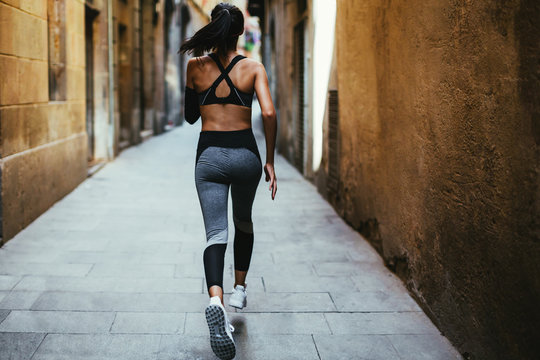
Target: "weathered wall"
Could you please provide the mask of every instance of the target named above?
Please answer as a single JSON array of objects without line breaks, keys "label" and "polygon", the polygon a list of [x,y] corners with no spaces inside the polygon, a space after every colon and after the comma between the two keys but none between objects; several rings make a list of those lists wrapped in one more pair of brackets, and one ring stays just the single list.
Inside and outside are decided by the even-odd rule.
[{"label": "weathered wall", "polygon": [[512,1],[423,0],[365,1],[338,0],[338,19],[337,23],[341,146],[341,194],[345,202],[340,211],[348,221],[367,235],[381,251],[385,258],[405,279],[409,288],[447,337],[468,357],[476,359],[531,359],[538,355],[537,326],[540,322],[539,220],[538,144],[540,140],[539,68],[540,52],[540,3],[532,0]]},{"label": "weathered wall", "polygon": [[[109,120],[109,75],[108,52],[108,7],[107,0],[94,0],[91,7],[99,12],[93,22],[93,110],[94,153],[88,156],[93,157],[95,162],[101,162],[111,159],[112,155],[112,146],[108,143],[112,143]],[[86,64],[87,72],[89,64]]]},{"label": "weathered wall", "polygon": [[[272,87],[273,102],[276,109],[278,121],[277,151],[294,164],[295,154],[295,108],[294,104],[295,96],[295,83],[293,38],[294,30],[294,26],[299,20],[296,2],[280,0],[275,0],[270,2],[266,12],[266,22],[269,28],[269,33],[272,43],[270,47],[272,64],[264,64],[274,76],[269,80]],[[310,69],[305,69],[306,74]]]},{"label": "weathered wall", "polygon": [[47,1],[28,1],[0,0],[0,22],[2,29],[0,33],[0,140],[1,198],[3,234],[3,242],[7,241],[60,198],[77,186],[86,176],[87,139],[85,128],[85,86],[84,5],[80,0],[65,0],[66,19],[64,37],[65,41],[61,46],[65,46],[65,98],[53,102],[49,102]]}]

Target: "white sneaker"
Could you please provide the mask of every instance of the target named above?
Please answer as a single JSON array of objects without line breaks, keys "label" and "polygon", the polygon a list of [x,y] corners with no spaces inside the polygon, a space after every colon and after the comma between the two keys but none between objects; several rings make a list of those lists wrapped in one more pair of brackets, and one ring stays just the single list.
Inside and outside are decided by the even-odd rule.
[{"label": "white sneaker", "polygon": [[233,288],[232,293],[229,299],[229,306],[235,307],[236,308],[241,309],[247,305],[247,295],[246,290],[247,284],[245,284],[245,286],[240,285],[236,285],[236,286],[237,287]]},{"label": "white sneaker", "polygon": [[218,295],[210,298],[210,302],[205,311],[206,319],[209,327],[211,347],[216,356],[223,360],[229,360],[235,358],[235,343],[231,333],[235,329],[230,323],[226,312]]}]

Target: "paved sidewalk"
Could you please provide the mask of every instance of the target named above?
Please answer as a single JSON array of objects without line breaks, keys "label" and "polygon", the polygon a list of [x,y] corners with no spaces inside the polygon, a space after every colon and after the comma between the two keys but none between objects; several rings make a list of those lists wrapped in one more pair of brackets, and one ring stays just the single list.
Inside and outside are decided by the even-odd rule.
[{"label": "paved sidewalk", "polygon": [[[0,249],[0,359],[65,360],[105,360],[109,359],[144,360],[216,359],[210,348],[208,331],[203,314],[208,303],[202,261],[205,242],[202,218],[193,180],[195,151],[200,124],[193,126],[186,125],[126,150],[114,161],[83,183]],[[398,279],[385,268],[379,256],[366,241],[342,221],[311,184],[307,182],[279,155],[275,161],[279,187],[276,200],[272,203],[266,182],[262,178],[254,208],[255,245],[250,270],[247,277],[248,305],[242,310],[227,309],[236,331],[237,359],[460,359],[459,355],[414,302]],[[224,285],[226,302],[233,283],[232,228],[227,248]],[[258,134],[259,147],[264,160],[264,139]]]}]

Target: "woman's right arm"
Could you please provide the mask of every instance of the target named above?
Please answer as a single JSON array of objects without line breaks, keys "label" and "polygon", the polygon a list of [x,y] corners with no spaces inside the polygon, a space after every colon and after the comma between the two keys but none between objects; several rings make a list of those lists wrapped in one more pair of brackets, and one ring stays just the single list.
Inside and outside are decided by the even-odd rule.
[{"label": "woman's right arm", "polygon": [[274,156],[277,128],[277,122],[275,109],[272,100],[270,92],[266,70],[262,64],[258,64],[255,80],[255,89],[261,109],[265,135],[266,145],[266,162],[264,169],[266,177],[265,180],[270,182],[269,190],[271,191],[272,199],[274,199],[277,191],[277,181],[274,169]]},{"label": "woman's right arm", "polygon": [[200,109],[198,101],[198,97],[194,87],[192,75],[195,58],[188,60],[186,75],[186,85],[185,89],[184,110],[184,117],[188,123],[193,124],[197,121],[200,116]]}]

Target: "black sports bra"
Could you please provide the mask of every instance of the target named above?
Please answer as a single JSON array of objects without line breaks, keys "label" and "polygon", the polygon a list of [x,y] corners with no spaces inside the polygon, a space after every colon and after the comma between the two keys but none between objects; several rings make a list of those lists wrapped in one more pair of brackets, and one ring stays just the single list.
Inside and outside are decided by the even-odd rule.
[{"label": "black sports bra", "polygon": [[[228,74],[237,62],[245,58],[245,56],[239,55],[232,59],[232,60],[225,70],[216,54],[210,52],[209,56],[215,61],[221,73],[221,74],[208,89],[197,94],[199,105],[220,104],[234,104],[251,108],[253,97],[253,93],[250,94],[243,92],[235,87]],[[225,79],[230,89],[229,95],[225,97],[216,97],[216,87]]]}]

